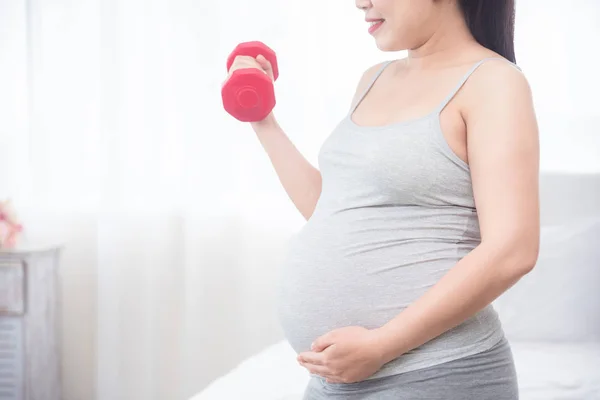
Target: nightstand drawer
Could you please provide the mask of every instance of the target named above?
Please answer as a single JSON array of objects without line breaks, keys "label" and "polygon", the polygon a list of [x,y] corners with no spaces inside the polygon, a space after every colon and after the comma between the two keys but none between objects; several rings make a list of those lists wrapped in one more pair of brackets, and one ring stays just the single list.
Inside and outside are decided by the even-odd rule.
[{"label": "nightstand drawer", "polygon": [[25,311],[25,273],[23,263],[17,260],[0,260],[0,315],[22,315]]},{"label": "nightstand drawer", "polygon": [[64,399],[62,393],[60,367],[59,305],[58,300],[59,290],[58,283],[59,247],[22,248],[19,249],[0,249],[0,400],[55,400]]},{"label": "nightstand drawer", "polygon": [[0,317],[0,400],[20,400],[24,399],[24,388],[25,384],[24,377],[24,340],[23,319],[19,317]]}]

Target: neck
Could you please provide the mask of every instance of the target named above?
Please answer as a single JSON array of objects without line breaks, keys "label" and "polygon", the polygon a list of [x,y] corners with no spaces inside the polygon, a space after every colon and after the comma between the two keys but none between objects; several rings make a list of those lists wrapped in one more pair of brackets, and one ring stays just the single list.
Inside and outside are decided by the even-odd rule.
[{"label": "neck", "polygon": [[406,59],[406,65],[411,69],[432,69],[455,64],[459,61],[460,56],[464,51],[477,45],[476,41],[472,35],[458,7],[454,7],[444,13],[445,17],[433,34],[423,44],[416,48],[408,50],[408,55]]}]

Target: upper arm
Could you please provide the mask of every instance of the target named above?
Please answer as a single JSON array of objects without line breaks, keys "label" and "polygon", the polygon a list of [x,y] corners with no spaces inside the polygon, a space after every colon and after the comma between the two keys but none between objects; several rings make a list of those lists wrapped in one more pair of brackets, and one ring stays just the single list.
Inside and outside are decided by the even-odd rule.
[{"label": "upper arm", "polygon": [[472,94],[465,116],[467,131],[467,148],[475,201],[478,212],[482,241],[521,247],[536,259],[539,243],[539,150],[538,127],[530,87],[524,75],[512,66],[504,63],[490,63],[481,67],[475,83],[472,87]]}]

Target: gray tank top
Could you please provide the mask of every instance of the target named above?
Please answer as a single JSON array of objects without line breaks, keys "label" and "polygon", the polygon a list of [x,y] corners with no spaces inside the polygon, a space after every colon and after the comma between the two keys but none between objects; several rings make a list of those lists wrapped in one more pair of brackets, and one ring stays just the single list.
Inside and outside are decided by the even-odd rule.
[{"label": "gray tank top", "polygon": [[[372,329],[384,325],[424,293],[480,243],[480,231],[472,190],[469,166],[450,149],[441,131],[439,116],[441,112],[477,68],[489,58],[474,64],[447,97],[430,113],[422,117],[378,127],[359,126],[351,120],[351,115],[391,60],[383,64],[357,102],[323,143],[318,154],[318,163],[322,176],[322,192],[311,218],[289,241],[280,276],[278,311],[284,334],[296,352],[308,351],[312,341],[321,335],[340,327],[357,325]],[[428,367],[477,353],[490,348],[505,336],[494,307],[490,305],[465,322],[417,348],[388,363],[370,379]]]}]

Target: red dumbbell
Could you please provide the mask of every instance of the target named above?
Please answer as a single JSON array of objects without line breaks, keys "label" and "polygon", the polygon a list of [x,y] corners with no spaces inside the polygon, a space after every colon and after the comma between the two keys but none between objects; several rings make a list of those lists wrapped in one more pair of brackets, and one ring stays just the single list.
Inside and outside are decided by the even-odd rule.
[{"label": "red dumbbell", "polygon": [[[236,69],[222,87],[221,91],[224,108],[230,115],[243,122],[255,122],[260,121],[267,117],[276,104],[273,82],[267,74],[255,68]],[[263,43],[258,41],[240,43],[229,56],[227,62],[227,71],[231,68],[235,58],[239,55],[257,57],[260,53],[271,63],[274,79],[278,79],[278,66],[275,52]]]}]

